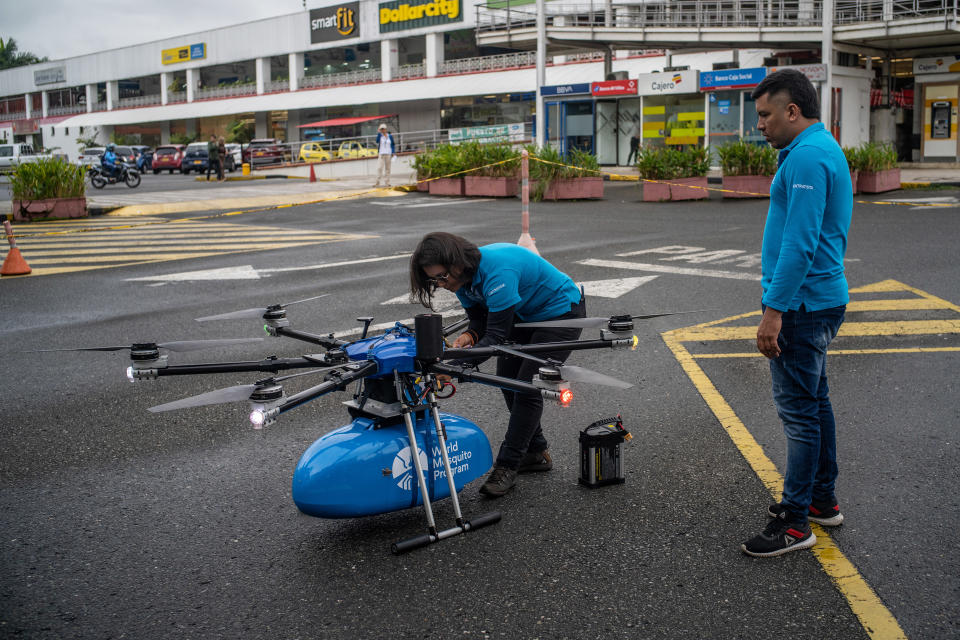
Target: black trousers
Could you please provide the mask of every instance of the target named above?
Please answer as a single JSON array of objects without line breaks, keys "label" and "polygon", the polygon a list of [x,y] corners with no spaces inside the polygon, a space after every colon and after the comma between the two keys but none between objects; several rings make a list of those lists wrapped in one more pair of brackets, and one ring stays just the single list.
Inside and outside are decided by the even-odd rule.
[{"label": "black trousers", "polygon": [[208,181],[210,176],[211,171],[214,171],[218,179],[221,179],[223,176],[223,165],[221,160],[217,159],[213,159],[208,161],[208,165],[206,175]]},{"label": "black trousers", "polygon": [[[542,432],[541,418],[543,411],[543,399],[541,395],[502,390],[510,415],[508,427],[496,459],[495,465],[517,470],[524,455],[528,452],[540,453],[548,448],[548,443]],[[530,344],[574,340],[579,339],[582,329],[549,327],[545,328],[513,328],[508,339],[519,344]],[[514,357],[504,356],[497,359],[496,375],[531,382],[541,365],[532,361]],[[585,301],[582,297],[579,303],[571,306],[571,311],[550,320],[585,317]],[[535,354],[541,358],[550,358],[563,362],[570,356],[570,351]]]}]

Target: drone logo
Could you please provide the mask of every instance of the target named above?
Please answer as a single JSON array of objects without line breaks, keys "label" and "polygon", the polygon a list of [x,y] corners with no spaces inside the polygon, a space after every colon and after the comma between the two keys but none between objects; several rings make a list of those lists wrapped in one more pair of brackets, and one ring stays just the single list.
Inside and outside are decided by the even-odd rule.
[{"label": "drone logo", "polygon": [[[415,483],[414,474],[415,470],[411,456],[409,447],[404,447],[399,450],[392,463],[392,476],[396,480],[398,487],[405,491],[411,491]],[[418,447],[417,448],[421,468],[426,468],[428,462],[426,453]]]}]

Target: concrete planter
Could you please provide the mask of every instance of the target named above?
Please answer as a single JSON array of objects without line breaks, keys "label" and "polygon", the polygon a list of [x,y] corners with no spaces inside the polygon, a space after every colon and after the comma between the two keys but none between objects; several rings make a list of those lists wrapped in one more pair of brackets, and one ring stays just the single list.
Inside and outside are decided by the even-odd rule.
[{"label": "concrete planter", "polygon": [[12,200],[12,208],[15,221],[28,221],[38,218],[79,218],[87,216],[86,197],[78,198],[56,198],[30,201],[26,200]]},{"label": "concrete planter", "polygon": [[706,189],[708,184],[706,175],[702,177],[679,178],[657,182],[643,182],[643,201],[649,202],[678,201],[708,199],[710,194]]},{"label": "concrete planter", "polygon": [[464,183],[463,178],[441,178],[428,182],[430,195],[453,196],[464,196]]},{"label": "concrete planter", "polygon": [[581,177],[577,178],[552,180],[544,193],[543,200],[568,200],[591,199],[602,199],[604,194],[603,177]]},{"label": "concrete planter", "polygon": [[[421,192],[429,192],[429,188],[430,182],[418,182],[422,179],[418,177],[415,179],[417,180],[416,187],[416,191]],[[427,180],[424,177],[423,180]]]},{"label": "concrete planter", "polygon": [[858,190],[863,193],[877,193],[900,189],[900,168],[895,168],[876,172],[863,171],[859,173],[858,180]]},{"label": "concrete planter", "polygon": [[773,177],[774,176],[748,175],[740,176],[723,176],[722,180],[723,198],[768,198]]},{"label": "concrete planter", "polygon": [[464,191],[466,196],[497,197],[516,197],[518,193],[519,182],[519,178],[513,177],[495,177],[473,176],[464,176]]}]

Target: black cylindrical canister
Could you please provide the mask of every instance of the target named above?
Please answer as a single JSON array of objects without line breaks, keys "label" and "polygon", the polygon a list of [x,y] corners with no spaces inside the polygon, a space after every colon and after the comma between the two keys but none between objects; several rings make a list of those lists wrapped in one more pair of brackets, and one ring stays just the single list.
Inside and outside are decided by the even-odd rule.
[{"label": "black cylindrical canister", "polygon": [[416,315],[414,320],[415,326],[416,352],[416,358],[421,361],[437,361],[443,353],[443,333],[442,318],[441,314],[426,313]]},{"label": "black cylindrical canister", "polygon": [[625,482],[623,460],[622,443],[629,438],[629,433],[622,427],[622,422],[619,417],[597,421],[579,433],[579,440],[581,448],[581,469],[579,482],[589,488]]}]

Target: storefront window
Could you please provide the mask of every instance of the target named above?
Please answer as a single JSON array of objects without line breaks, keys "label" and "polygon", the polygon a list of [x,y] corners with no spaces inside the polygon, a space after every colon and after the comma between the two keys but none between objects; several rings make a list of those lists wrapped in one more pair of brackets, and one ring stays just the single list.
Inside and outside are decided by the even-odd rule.
[{"label": "storefront window", "polygon": [[709,107],[709,143],[711,150],[711,163],[717,165],[719,161],[716,152],[716,147],[736,142],[740,139],[740,105],[741,91],[717,91],[710,93],[708,97]]},{"label": "storefront window", "polygon": [[743,139],[754,144],[765,144],[765,139],[757,127],[758,119],[754,100],[751,96],[751,91],[743,92],[744,109],[743,107]]},{"label": "storefront window", "polygon": [[617,120],[617,103],[612,101],[605,101],[596,103],[596,145],[595,154],[600,165],[612,165],[617,164],[618,131]]},{"label": "storefront window", "polygon": [[446,129],[504,124],[525,123],[531,121],[534,103],[531,99],[518,100],[517,98],[528,98],[527,94],[503,94],[494,96],[485,96],[446,98],[441,102],[441,127]]},{"label": "storefront window", "polygon": [[650,96],[644,98],[643,115],[643,145],[664,146],[703,145],[705,136],[705,116],[703,98],[701,94],[689,94],[686,95]]},{"label": "storefront window", "polygon": [[619,100],[618,127],[618,166],[629,166],[636,162],[635,154],[631,155],[631,139],[636,135],[639,141],[641,134],[641,122],[640,99],[636,98]]},{"label": "storefront window", "polygon": [[572,102],[565,103],[566,112],[565,129],[566,136],[565,153],[573,149],[577,149],[587,152],[593,152],[593,135],[594,131],[593,112],[594,103],[590,101]]}]

